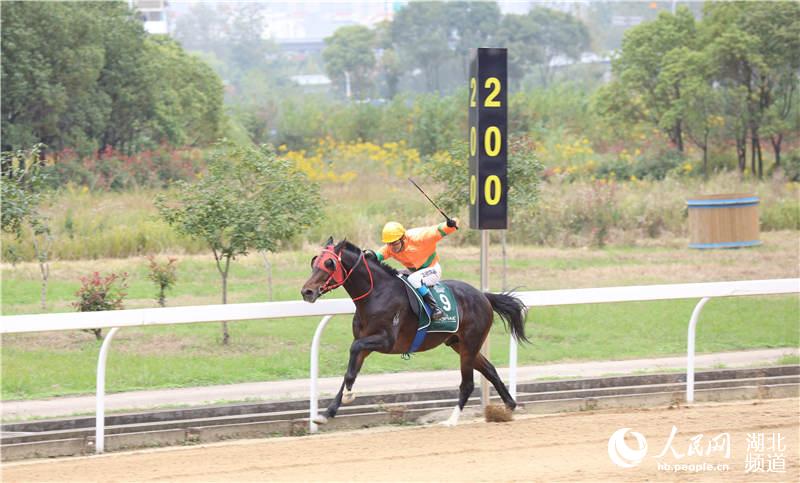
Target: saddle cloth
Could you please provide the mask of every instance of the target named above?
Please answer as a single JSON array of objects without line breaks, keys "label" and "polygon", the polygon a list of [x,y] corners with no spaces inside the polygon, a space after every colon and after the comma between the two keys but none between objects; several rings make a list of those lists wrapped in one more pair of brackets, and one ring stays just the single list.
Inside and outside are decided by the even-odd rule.
[{"label": "saddle cloth", "polygon": [[424,330],[427,332],[439,332],[454,333],[458,331],[460,320],[456,299],[450,288],[441,282],[429,288],[434,298],[439,306],[445,314],[441,319],[435,321],[431,321],[430,316],[430,310],[417,291],[408,281],[405,276],[398,276],[404,282],[411,307],[413,311],[418,317],[418,330]]}]

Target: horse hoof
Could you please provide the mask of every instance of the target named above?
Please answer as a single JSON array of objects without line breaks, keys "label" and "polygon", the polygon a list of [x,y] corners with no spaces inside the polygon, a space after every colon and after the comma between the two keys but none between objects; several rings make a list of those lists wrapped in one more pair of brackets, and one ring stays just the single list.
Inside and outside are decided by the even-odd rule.
[{"label": "horse hoof", "polygon": [[439,424],[446,427],[455,427],[458,423],[459,417],[461,413],[461,409],[457,406],[456,406],[448,419]]},{"label": "horse hoof", "polygon": [[328,418],[324,415],[318,414],[314,419],[313,417],[313,422],[319,425],[323,425],[327,423],[328,422]]},{"label": "horse hoof", "polygon": [[342,404],[348,404],[352,403],[355,399],[355,393],[352,391],[345,390],[343,394],[342,400]]}]

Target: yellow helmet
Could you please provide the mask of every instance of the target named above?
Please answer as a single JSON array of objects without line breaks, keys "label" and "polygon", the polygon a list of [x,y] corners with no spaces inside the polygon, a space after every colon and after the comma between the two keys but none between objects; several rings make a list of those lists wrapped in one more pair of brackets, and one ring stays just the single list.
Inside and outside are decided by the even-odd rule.
[{"label": "yellow helmet", "polygon": [[382,243],[392,243],[399,240],[403,237],[405,233],[405,229],[401,224],[397,222],[392,221],[385,224],[382,231]]}]

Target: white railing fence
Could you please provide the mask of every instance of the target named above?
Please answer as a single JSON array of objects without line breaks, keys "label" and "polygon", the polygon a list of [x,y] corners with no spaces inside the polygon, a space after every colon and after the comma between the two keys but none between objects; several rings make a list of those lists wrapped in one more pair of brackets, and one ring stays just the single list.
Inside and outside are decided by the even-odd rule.
[{"label": "white railing fence", "polygon": [[[310,432],[318,430],[313,420],[318,411],[318,361],[320,341],[325,327],[334,315],[352,314],[356,308],[350,299],[332,299],[310,304],[303,302],[278,302],[140,309],[118,311],[0,316],[0,334],[40,332],[98,328],[112,329],[105,337],[98,357],[96,429],[95,452],[104,452],[104,428],[105,364],[112,338],[120,328],[191,323],[317,316],[324,316],[317,328],[312,341],[310,360]],[[517,294],[528,308],[568,305],[701,298],[692,314],[688,327],[686,402],[693,402],[694,390],[694,364],[695,330],[701,309],[710,298],[719,297],[800,293],[800,278],[767,280],[601,288],[521,292]],[[517,346],[512,337],[509,358],[509,390],[516,397]]]}]

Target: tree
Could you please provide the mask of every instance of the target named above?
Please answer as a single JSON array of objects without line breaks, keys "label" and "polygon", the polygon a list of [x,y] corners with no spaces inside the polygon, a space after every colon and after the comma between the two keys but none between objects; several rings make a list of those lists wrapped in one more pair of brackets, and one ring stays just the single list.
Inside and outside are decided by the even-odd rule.
[{"label": "tree", "polygon": [[364,99],[368,97],[372,84],[372,76],[376,61],[374,53],[375,33],[362,25],[342,27],[336,30],[332,36],[325,38],[325,48],[322,53],[327,74],[340,85],[349,97],[351,85],[353,94],[357,99]]},{"label": "tree", "polygon": [[226,32],[228,28],[225,20],[225,16],[221,15],[213,5],[205,2],[197,2],[186,14],[179,17],[176,23],[174,37],[181,45],[185,49],[192,52],[202,52],[221,61],[215,65],[219,74],[226,78],[230,78],[225,65],[228,55],[228,48],[226,40]]},{"label": "tree", "polygon": [[400,62],[396,51],[392,43],[392,24],[388,21],[382,21],[375,26],[375,43],[377,50],[377,68],[379,76],[385,84],[385,97],[393,100],[397,93],[399,81],[402,74]]},{"label": "tree", "polygon": [[263,29],[265,24],[264,13],[265,5],[257,2],[224,5],[231,9],[229,27],[225,30],[224,41],[228,49],[227,58],[235,70],[234,80],[238,83],[242,75],[254,68],[261,70],[265,67],[268,55],[275,55],[278,51],[278,45],[263,36]]},{"label": "tree", "polygon": [[552,81],[553,73],[552,62],[557,56],[562,56],[577,60],[583,52],[589,49],[590,43],[590,37],[587,27],[578,19],[566,13],[544,8],[534,8],[528,14],[532,23],[537,26],[536,43],[542,51],[540,69],[542,84],[546,86]]},{"label": "tree", "polygon": [[[751,151],[751,171],[761,177],[763,173],[763,162],[760,143],[762,126],[766,125],[775,150],[777,165],[784,129],[791,128],[781,121],[789,117],[800,66],[800,5],[795,2],[725,2],[706,5],[704,9],[705,37],[718,65],[720,85],[746,93],[744,113],[746,126],[750,133]],[[737,147],[746,143],[746,137],[742,139],[737,138]]]},{"label": "tree", "polygon": [[407,72],[411,72],[418,68],[424,76],[426,92],[439,91],[441,87],[440,76],[441,66],[451,58],[452,54],[449,44],[451,37],[451,33],[448,29],[448,20],[447,15],[449,11],[444,2],[411,2],[398,11],[392,23],[392,39],[401,62]]},{"label": "tree", "polygon": [[528,72],[532,70],[534,66],[543,62],[543,53],[537,43],[538,30],[531,17],[527,15],[506,14],[502,19],[496,37],[499,45],[506,48],[508,53],[508,74],[511,81],[518,85]]},{"label": "tree", "polygon": [[2,168],[2,176],[0,176],[1,197],[0,216],[2,220],[2,230],[20,237],[25,226],[30,230],[36,258],[39,264],[42,280],[40,300],[41,308],[46,309],[47,286],[49,277],[49,262],[52,239],[47,218],[41,207],[47,197],[46,189],[47,180],[42,168],[40,157],[43,146],[38,144],[28,151],[3,152],[0,156],[0,164]]},{"label": "tree", "polygon": [[2,152],[1,164],[2,170],[2,182],[0,186],[2,190],[0,215],[4,232],[20,236],[25,222],[37,209],[42,199],[42,190],[45,185],[45,181],[38,158],[42,147],[37,145],[27,152],[21,150],[14,152],[8,151]]},{"label": "tree", "polygon": [[[412,115],[413,131],[411,137],[411,145],[417,149],[423,156],[433,154],[440,150],[447,149],[467,129],[466,125],[467,119],[463,109],[463,104],[457,102],[458,96],[445,97],[432,94],[427,94],[418,97],[415,101]],[[460,99],[466,99],[466,94]]]},{"label": "tree", "polygon": [[683,118],[675,112],[674,106],[681,98],[684,78],[680,76],[664,76],[665,60],[670,58],[666,55],[674,49],[686,48],[693,51],[696,41],[696,27],[694,18],[688,9],[679,7],[674,16],[663,11],[655,21],[632,28],[625,33],[620,54],[611,62],[615,80],[599,94],[606,99],[600,99],[598,105],[605,116],[612,117],[620,114],[630,122],[644,121],[665,132],[678,151],[684,152]]},{"label": "tree", "polygon": [[172,41],[147,36],[139,19],[125,2],[4,2],[2,10],[2,137],[4,150],[22,149],[39,142],[57,152],[69,146],[85,157],[109,146],[129,154],[159,143],[164,139],[209,142],[217,137],[222,111],[222,89],[220,80],[202,63],[187,56]]},{"label": "tree", "polygon": [[49,148],[58,150],[68,145],[75,146],[87,152],[98,147],[93,135],[103,130],[110,111],[110,100],[96,84],[104,65],[104,49],[98,40],[101,35],[100,26],[92,17],[94,9],[75,4],[44,2],[5,2],[1,11],[3,31],[2,40],[2,128],[3,150],[25,149],[36,143],[43,143]]},{"label": "tree", "polygon": [[282,64],[279,48],[275,42],[263,37],[264,19],[264,5],[257,2],[220,2],[215,6],[205,2],[199,2],[177,20],[174,37],[188,51],[204,54],[218,60],[213,66],[218,74],[234,87],[240,88],[242,80],[250,72],[255,70],[272,77]]},{"label": "tree", "polygon": [[538,67],[541,82],[545,87],[551,82],[554,73],[552,63],[556,57],[562,56],[578,60],[581,54],[590,47],[590,38],[587,27],[578,19],[569,14],[545,8],[534,8],[528,14],[522,15],[511,14],[504,16],[499,26],[496,38],[500,45],[508,48],[509,75],[513,81],[518,82],[530,71]]},{"label": "tree", "polygon": [[452,1],[444,3],[445,15],[449,32],[448,46],[456,55],[459,61],[462,78],[467,79],[472,50],[478,47],[488,46],[487,43],[496,32],[500,24],[501,12],[496,2],[480,2]]},{"label": "tree", "polygon": [[800,77],[787,71],[780,79],[781,86],[776,91],[776,98],[773,104],[766,111],[762,131],[769,136],[773,149],[775,167],[781,166],[781,148],[786,135],[792,133],[800,133],[800,103],[796,100],[800,89]]},{"label": "tree", "polygon": [[[108,101],[109,110],[103,131],[96,134],[101,149],[111,145],[117,150],[130,154],[139,150],[141,141],[141,135],[148,119],[152,118],[154,109],[155,86],[145,48],[145,33],[142,23],[133,13],[124,2],[89,4],[94,10],[99,29],[102,33],[98,40],[102,46],[104,63],[96,84]],[[88,8],[81,4],[76,4],[77,8]]]},{"label": "tree", "polygon": [[177,42],[165,36],[152,36],[145,41],[146,55],[151,60],[149,65],[153,82],[153,114],[148,126],[148,138],[157,143],[163,140],[177,146],[203,144],[219,138],[223,116],[223,86],[221,81],[211,68],[197,57],[186,53]]},{"label": "tree", "polygon": [[703,151],[702,161],[704,177],[708,178],[708,152],[710,139],[713,131],[724,123],[719,113],[721,106],[721,92],[713,87],[713,67],[707,51],[693,51],[683,47],[672,50],[665,56],[662,75],[665,81],[661,86],[682,85],[682,95],[664,112],[663,125],[671,125],[682,119],[683,131],[687,138]]},{"label": "tree", "polygon": [[252,69],[245,74],[240,82],[240,87],[237,91],[237,95],[225,103],[226,110],[247,132],[250,141],[258,144],[270,141],[271,131],[277,129],[279,120],[279,112],[282,96],[268,74],[262,70]]},{"label": "tree", "polygon": [[[192,183],[178,182],[176,199],[169,201],[163,195],[157,198],[156,205],[163,218],[178,231],[204,241],[212,251],[221,279],[223,304],[227,303],[227,284],[231,260],[252,250],[275,251],[281,242],[287,241],[316,219],[321,209],[321,204],[318,189],[287,161],[277,157],[270,146],[238,146],[224,139],[215,145],[209,162],[207,175]],[[227,344],[229,339],[227,323],[223,321],[223,344]]]}]

